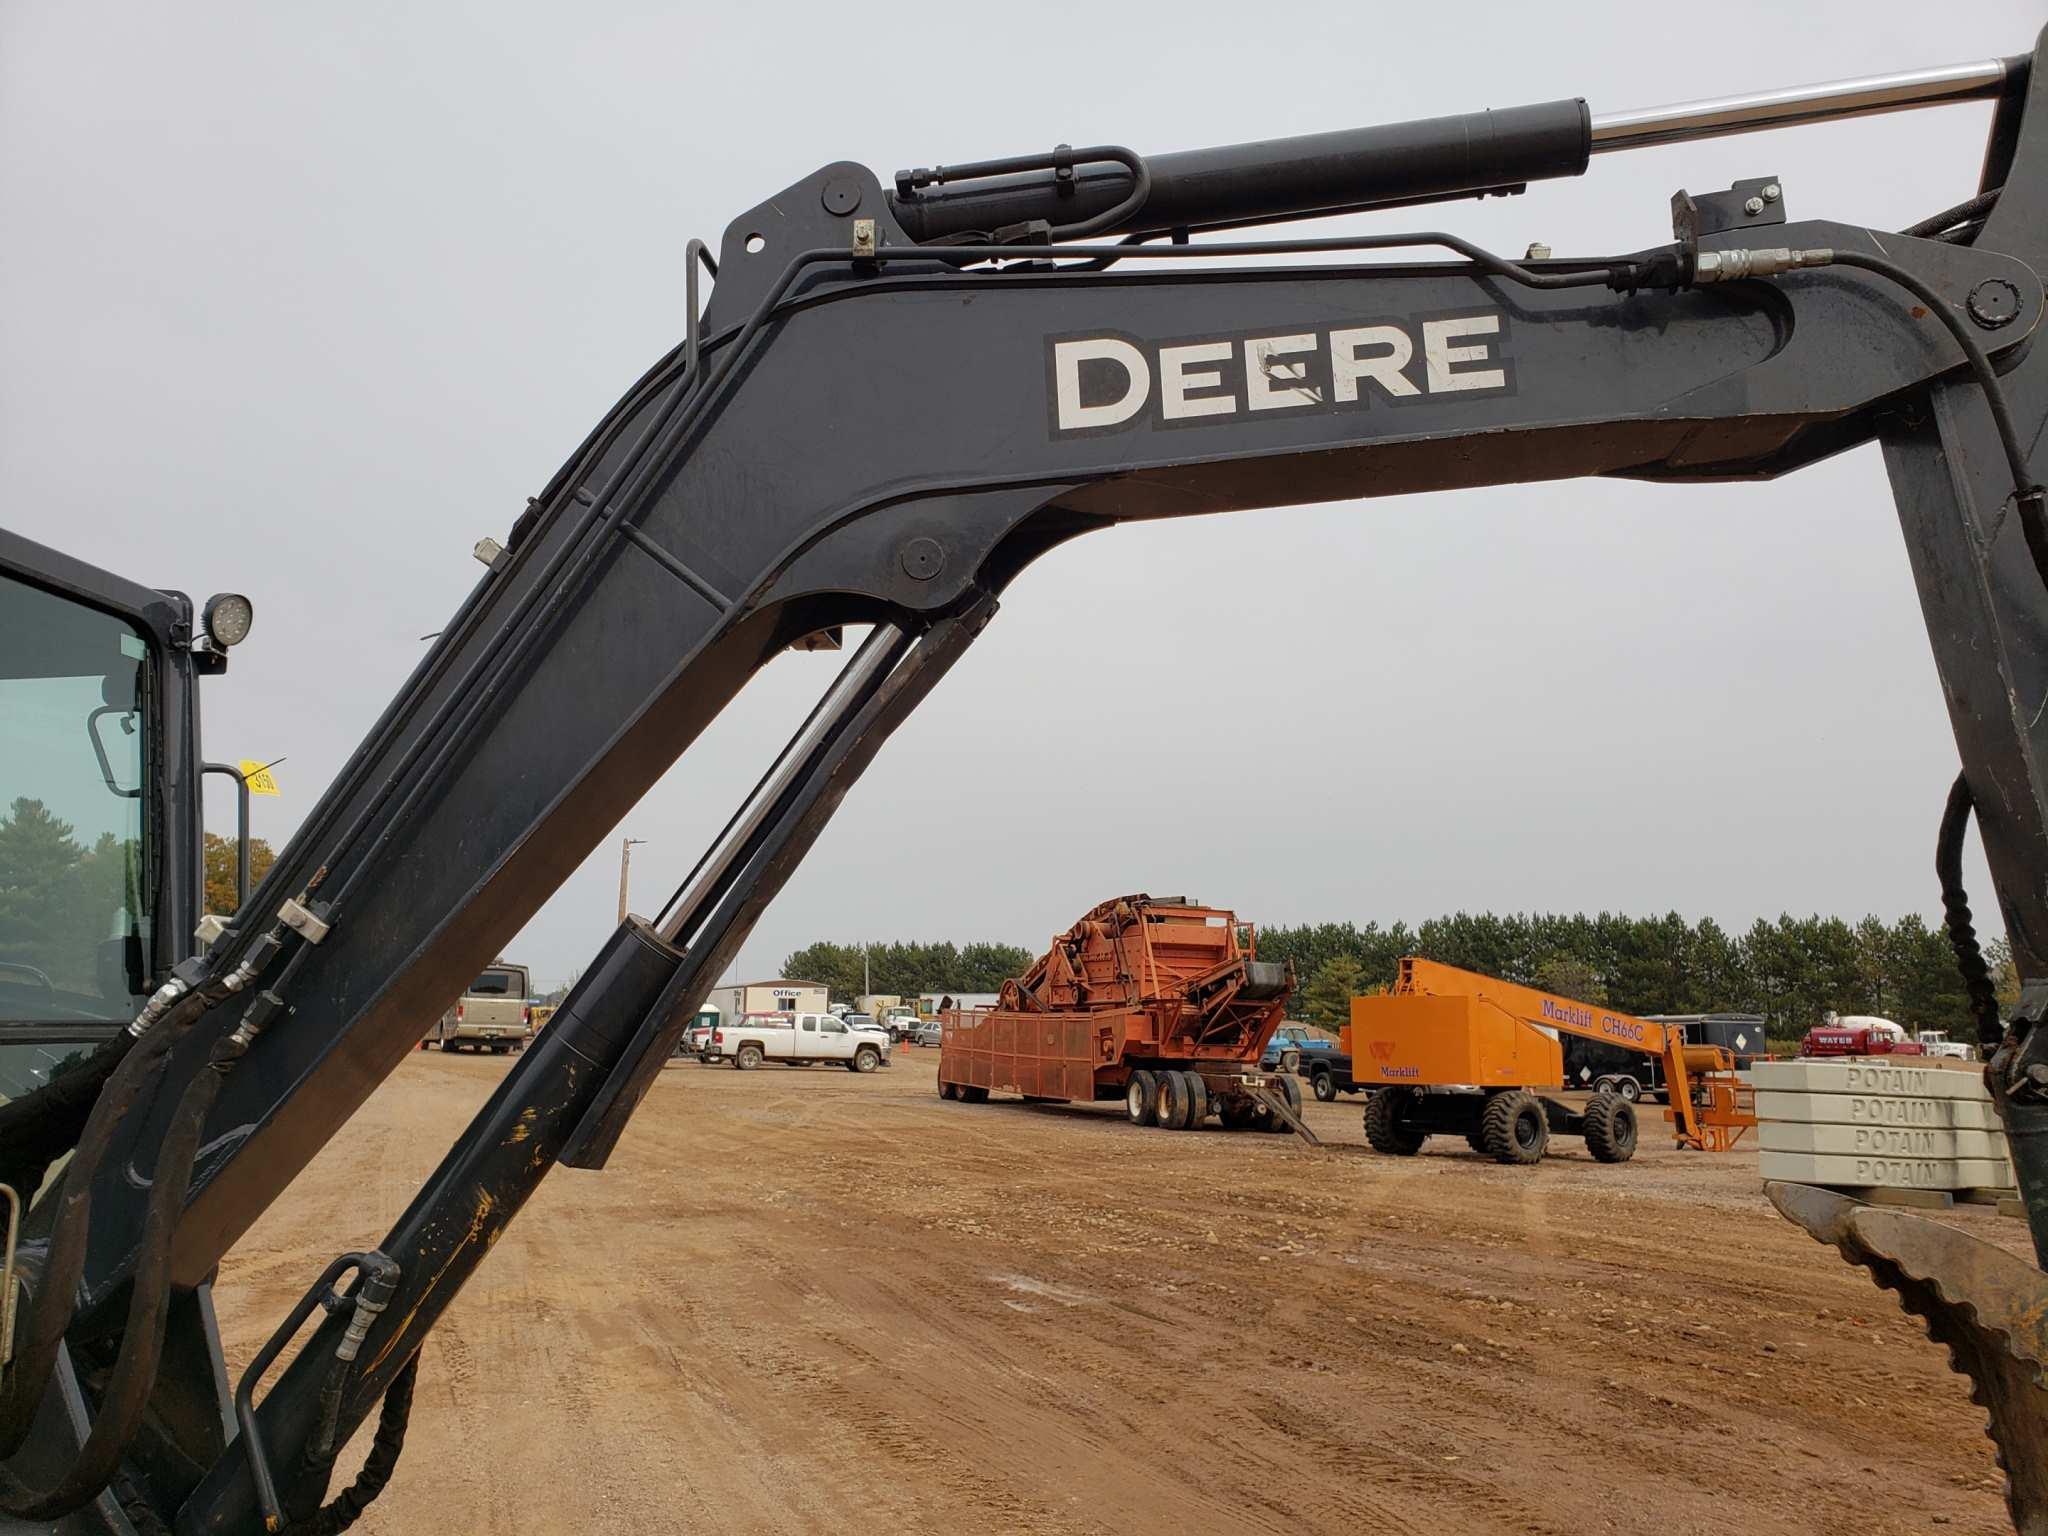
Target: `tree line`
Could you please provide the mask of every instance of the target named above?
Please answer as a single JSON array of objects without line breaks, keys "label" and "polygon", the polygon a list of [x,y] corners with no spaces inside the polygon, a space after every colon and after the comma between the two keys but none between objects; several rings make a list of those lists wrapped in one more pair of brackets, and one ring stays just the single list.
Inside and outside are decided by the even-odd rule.
[{"label": "tree line", "polygon": [[[1973,1032],[1966,995],[1946,935],[1915,913],[1889,923],[1870,915],[1855,924],[1833,917],[1760,919],[1741,933],[1730,933],[1708,917],[1691,923],[1675,912],[1652,918],[1609,914],[1458,914],[1406,925],[1327,923],[1264,928],[1258,933],[1259,958],[1293,961],[1300,986],[1295,1012],[1332,1029],[1348,1018],[1348,998],[1392,985],[1402,956],[1416,955],[1634,1014],[1759,1013],[1775,1041],[1793,1042],[1828,1013],[1883,1015],[1914,1030],[1939,1027],[1967,1039]],[[2018,996],[2007,947],[1999,940],[1986,948],[2008,1002]]]},{"label": "tree line", "polygon": [[[1731,934],[1709,917],[1536,914],[1459,913],[1419,924],[1331,922],[1262,928],[1256,938],[1259,958],[1293,962],[1299,987],[1289,1015],[1335,1030],[1348,1019],[1350,997],[1381,991],[1394,982],[1401,957],[1416,955],[1634,1014],[1734,1012],[1761,1014],[1774,1041],[1789,1045],[1830,1013],[1883,1015],[1912,1029],[1943,1028],[1963,1039],[1973,1034],[1967,1000],[1946,935],[1917,913],[1888,922],[1871,915],[1854,924],[1837,917],[1783,915]],[[866,946],[869,984],[863,985],[862,946],[822,942],[797,950],[784,962],[783,976],[823,983],[840,999],[861,993],[992,992],[1033,964],[1036,954],[1016,945],[983,940],[972,944],[901,942]],[[2006,1003],[2017,1001],[2017,985],[2003,940],[1986,946]]]},{"label": "tree line", "polygon": [[817,942],[791,953],[783,962],[782,977],[824,984],[835,999],[850,1000],[863,992],[912,998],[921,993],[994,993],[1005,980],[1022,974],[1036,960],[1034,953],[1019,946],[995,941],[979,941],[960,946],[943,941],[934,943],[895,942],[865,946],[857,944]]}]

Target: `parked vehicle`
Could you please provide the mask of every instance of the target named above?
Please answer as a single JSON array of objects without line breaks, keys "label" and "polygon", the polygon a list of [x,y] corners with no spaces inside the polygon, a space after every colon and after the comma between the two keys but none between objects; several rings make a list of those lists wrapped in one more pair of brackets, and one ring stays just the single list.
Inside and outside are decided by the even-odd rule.
[{"label": "parked vehicle", "polygon": [[1336,1041],[1307,1026],[1298,1024],[1283,1024],[1268,1043],[1260,1059],[1259,1066],[1268,1071],[1301,1072],[1306,1057],[1331,1053],[1336,1049]]},{"label": "parked vehicle", "polygon": [[1213,1111],[1225,1127],[1301,1133],[1299,1080],[1257,1067],[1265,1046],[1282,1023],[1295,980],[1291,964],[1256,959],[1254,930],[1227,911],[1179,898],[1158,899],[1139,894],[1103,902],[1080,919],[1022,976],[1004,983],[998,1008],[952,1011],[944,1016],[938,1091],[950,1102],[985,1103],[993,1090],[1017,1094],[1029,1103],[1122,1099],[1132,1124],[1180,1130],[1203,1126]]},{"label": "parked vehicle", "polygon": [[1822,1024],[1808,1031],[1801,1043],[1799,1054],[1803,1057],[1825,1057],[1927,1054],[1921,1043],[1908,1038],[1903,1027],[1888,1019],[1872,1016],[1844,1016],[1829,1014]]},{"label": "parked vehicle", "polygon": [[850,1013],[842,1016],[842,1020],[856,1034],[869,1034],[883,1044],[885,1050],[895,1044],[900,1032],[866,1015]]},{"label": "parked vehicle", "polygon": [[1976,1048],[1968,1043],[1951,1039],[1946,1031],[1922,1029],[1916,1038],[1924,1054],[1934,1057],[1971,1061],[1979,1059]]},{"label": "parked vehicle", "polygon": [[729,1059],[739,1070],[752,1070],[771,1060],[790,1065],[837,1063],[857,1072],[869,1072],[890,1062],[886,1041],[873,1031],[852,1029],[845,1021],[826,1013],[778,1014],[758,1012],[712,1030],[700,1058],[709,1062]]},{"label": "parked vehicle", "polygon": [[700,1009],[692,1025],[677,1044],[675,1052],[676,1056],[699,1056],[712,1030],[718,1026],[722,1016],[715,1006],[707,1004]]},{"label": "parked vehicle", "polygon": [[908,1036],[918,1046],[940,1046],[943,1042],[943,1027],[941,1019],[934,1018],[921,1022]]},{"label": "parked vehicle", "polygon": [[850,1027],[881,1032],[893,1046],[902,1033],[898,1021],[880,1018],[863,1012],[850,1012],[842,1016]]},{"label": "parked vehicle", "polygon": [[[1662,1059],[1610,1043],[1565,1033],[1560,1036],[1565,1072],[1565,1086],[1616,1093],[1634,1103],[1646,1098],[1667,1104],[1669,1096]],[[1725,1047],[1739,1071],[1769,1056],[1765,1020],[1758,1014],[1718,1013],[1689,1015],[1645,1015],[1646,1020],[1676,1031],[1686,1045]]]},{"label": "parked vehicle", "polygon": [[443,1051],[453,1051],[464,1048],[502,1053],[519,1051],[533,1034],[532,1011],[528,1002],[529,974],[525,966],[500,961],[483,971],[465,990],[461,998],[442,1017],[435,1030]]}]

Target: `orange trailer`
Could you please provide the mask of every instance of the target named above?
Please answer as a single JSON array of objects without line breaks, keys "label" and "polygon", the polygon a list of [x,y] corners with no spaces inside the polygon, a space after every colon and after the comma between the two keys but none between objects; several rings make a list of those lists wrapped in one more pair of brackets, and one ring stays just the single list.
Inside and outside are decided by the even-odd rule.
[{"label": "orange trailer", "polygon": [[1259,1071],[1258,1060],[1283,1018],[1295,982],[1291,966],[1256,959],[1256,932],[1230,912],[1183,899],[1138,894],[1101,903],[1060,936],[1025,975],[1005,983],[995,1007],[944,1013],[938,1091],[949,1100],[984,1102],[994,1092],[1014,1093],[1033,1103],[1122,1099],[1133,1123],[1181,1129],[1199,1126],[1213,1111],[1225,1126],[1301,1131],[1299,1084],[1289,1075]]},{"label": "orange trailer", "polygon": [[1354,998],[1343,1041],[1356,1080],[1373,1088],[1364,1113],[1368,1138],[1380,1152],[1413,1156],[1430,1134],[1463,1134],[1474,1149],[1504,1162],[1533,1163],[1542,1157],[1551,1134],[1582,1135],[1596,1159],[1614,1163],[1632,1156],[1638,1138],[1634,1107],[1618,1095],[1598,1094],[1583,1112],[1538,1092],[1564,1086],[1561,1034],[1581,1036],[1662,1058],[1672,1105],[1666,1113],[1679,1146],[1726,1152],[1755,1121],[1752,1092],[1736,1075],[1733,1055],[1721,1046],[1688,1045],[1675,1027],[1415,957],[1408,957],[1390,995]]}]

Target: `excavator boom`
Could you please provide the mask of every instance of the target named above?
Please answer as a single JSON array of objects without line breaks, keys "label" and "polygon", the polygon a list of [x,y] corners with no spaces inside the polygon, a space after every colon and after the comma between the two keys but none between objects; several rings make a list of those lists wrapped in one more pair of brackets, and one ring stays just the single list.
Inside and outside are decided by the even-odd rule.
[{"label": "excavator boom", "polygon": [[[2048,922],[2048,519],[2030,462],[2048,415],[2048,354],[2036,344],[2048,261],[2048,79],[2028,57],[1925,82],[1920,99],[1987,94],[1998,101],[1980,197],[1908,233],[1828,220],[1826,190],[1757,179],[1674,199],[1673,242],[1643,251],[1510,261],[1439,230],[1321,238],[1187,240],[1182,233],[1492,192],[1582,170],[1596,150],[1796,119],[1792,101],[1602,121],[1580,103],[1150,159],[1110,145],[879,178],[852,162],[828,163],[733,220],[717,253],[691,246],[687,329],[480,557],[484,575],[223,936],[160,983],[146,1011],[88,1064],[99,1091],[17,1099],[0,1125],[76,1136],[62,1184],[28,1214],[17,1347],[0,1395],[1,1507],[39,1521],[76,1509],[118,1531],[129,1507],[183,1533],[244,1531],[316,1519],[339,1445],[374,1411],[395,1458],[422,1339],[554,1163],[599,1168],[714,979],[892,730],[966,651],[1017,574],[1055,544],[1124,520],[1591,474],[1713,482],[1780,475],[1860,443],[1881,442],[2024,995],[1998,1064],[2023,1182],[2048,1257]],[[829,692],[666,909],[622,926],[377,1249],[340,1257],[242,1386],[230,1440],[204,1386],[206,1277],[447,1006],[760,667],[850,625],[869,630]],[[346,627],[314,613],[291,636],[311,673]],[[23,1154],[0,1177],[33,1188],[44,1164]],[[296,1324],[327,1315],[286,1359]],[[1861,110],[1910,104],[1868,91]]]}]

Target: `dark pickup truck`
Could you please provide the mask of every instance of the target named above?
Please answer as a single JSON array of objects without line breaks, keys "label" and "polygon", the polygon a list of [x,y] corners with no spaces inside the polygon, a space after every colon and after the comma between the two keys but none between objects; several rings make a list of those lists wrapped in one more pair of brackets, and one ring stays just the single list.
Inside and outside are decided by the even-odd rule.
[{"label": "dark pickup truck", "polygon": [[1354,1082],[1352,1074],[1352,1060],[1349,1054],[1334,1048],[1327,1051],[1302,1056],[1297,1075],[1308,1077],[1314,1097],[1323,1102],[1333,1102],[1340,1094],[1369,1091],[1373,1084],[1360,1085]]}]

